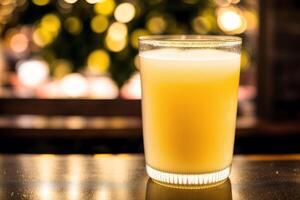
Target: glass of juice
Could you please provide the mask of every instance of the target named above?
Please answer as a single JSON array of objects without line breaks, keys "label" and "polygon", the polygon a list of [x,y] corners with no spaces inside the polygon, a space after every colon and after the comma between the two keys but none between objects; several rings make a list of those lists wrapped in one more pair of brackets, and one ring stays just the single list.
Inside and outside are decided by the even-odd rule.
[{"label": "glass of juice", "polygon": [[213,184],[224,180],[229,176],[232,162],[237,108],[237,101],[240,67],[241,38],[230,36],[170,35],[162,35],[160,36],[145,36],[139,38],[139,52],[142,92],[143,134],[147,174],[154,180],[163,183],[181,185],[196,185]]}]

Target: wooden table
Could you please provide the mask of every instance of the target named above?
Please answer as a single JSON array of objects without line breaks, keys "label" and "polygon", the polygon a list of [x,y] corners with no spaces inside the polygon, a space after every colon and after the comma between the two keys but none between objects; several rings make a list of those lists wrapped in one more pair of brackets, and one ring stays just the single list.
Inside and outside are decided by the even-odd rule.
[{"label": "wooden table", "polygon": [[240,156],[235,156],[233,166],[231,177],[223,184],[213,188],[197,190],[189,190],[175,189],[158,185],[149,180],[145,172],[144,163],[144,157],[140,155],[123,154],[119,155],[102,155],[0,155],[0,200],[15,199],[34,199],[48,200],[52,199],[59,200],[69,199],[76,200],[94,199],[101,200],[178,200],[194,199],[217,200],[272,200],[276,199],[289,200],[296,200],[300,199],[300,155],[284,155],[266,156],[262,155]]}]

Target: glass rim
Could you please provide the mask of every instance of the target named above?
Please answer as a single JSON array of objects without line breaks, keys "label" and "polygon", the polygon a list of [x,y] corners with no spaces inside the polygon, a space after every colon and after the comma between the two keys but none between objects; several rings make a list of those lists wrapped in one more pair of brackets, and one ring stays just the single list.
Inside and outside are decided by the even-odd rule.
[{"label": "glass rim", "polygon": [[237,36],[217,35],[148,35],[146,36],[141,36],[137,39],[139,39],[139,44],[149,45],[153,46],[162,47],[169,47],[196,48],[202,48],[227,47],[231,47],[239,45],[241,45],[242,41],[242,38]]}]

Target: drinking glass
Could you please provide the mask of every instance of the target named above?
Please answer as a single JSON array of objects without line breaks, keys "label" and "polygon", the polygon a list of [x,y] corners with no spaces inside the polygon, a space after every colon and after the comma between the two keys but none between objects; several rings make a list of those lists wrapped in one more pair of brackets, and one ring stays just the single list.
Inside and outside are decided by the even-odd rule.
[{"label": "drinking glass", "polygon": [[185,185],[195,185],[212,184],[224,180],[229,176],[232,162],[237,106],[237,101],[240,67],[241,38],[230,36],[170,35],[162,35],[160,36],[145,36],[139,38],[139,54],[142,89],[143,134],[147,174],[153,179],[163,183]]}]

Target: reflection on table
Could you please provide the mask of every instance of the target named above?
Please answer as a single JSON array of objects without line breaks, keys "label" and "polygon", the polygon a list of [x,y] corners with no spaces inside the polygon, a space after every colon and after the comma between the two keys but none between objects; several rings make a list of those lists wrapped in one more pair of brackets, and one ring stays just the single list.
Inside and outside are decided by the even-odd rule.
[{"label": "reflection on table", "polygon": [[146,197],[145,200],[200,200],[232,200],[231,184],[229,179],[228,178],[225,182],[215,186],[199,188],[182,188],[178,187],[178,188],[167,186],[162,185],[153,181],[150,178],[147,183]]}]

